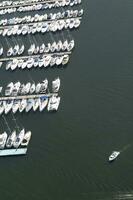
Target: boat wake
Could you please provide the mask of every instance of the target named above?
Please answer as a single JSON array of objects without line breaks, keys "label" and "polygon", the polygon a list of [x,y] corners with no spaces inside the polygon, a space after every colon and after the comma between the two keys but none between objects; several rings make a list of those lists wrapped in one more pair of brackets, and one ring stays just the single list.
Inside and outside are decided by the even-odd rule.
[{"label": "boat wake", "polygon": [[121,153],[125,151],[133,145],[131,144],[127,144],[129,145],[125,145],[122,150],[120,150]]}]

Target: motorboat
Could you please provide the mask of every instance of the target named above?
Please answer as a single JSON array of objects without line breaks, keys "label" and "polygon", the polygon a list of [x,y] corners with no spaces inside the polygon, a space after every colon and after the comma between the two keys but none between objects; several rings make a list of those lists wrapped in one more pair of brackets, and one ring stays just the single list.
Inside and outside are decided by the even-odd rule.
[{"label": "motorboat", "polygon": [[44,97],[40,97],[39,111],[42,112],[46,107],[48,103],[48,97],[46,96],[42,96]]},{"label": "motorboat", "polygon": [[57,56],[55,62],[55,63],[57,66],[61,65],[63,60],[63,56]]},{"label": "motorboat", "polygon": [[16,131],[13,131],[9,136],[7,139],[6,144],[7,149],[8,148],[11,148],[12,147],[14,142],[16,138]]},{"label": "motorboat", "polygon": [[10,96],[12,93],[14,86],[13,82],[10,82],[7,86],[5,92],[5,96]]},{"label": "motorboat", "polygon": [[26,132],[21,143],[21,146],[28,146],[29,142],[31,138],[31,131],[27,131],[29,132]]},{"label": "motorboat", "polygon": [[0,47],[0,57],[3,53],[3,47]]},{"label": "motorboat", "polygon": [[50,64],[52,58],[51,55],[47,55],[44,59],[44,67],[48,67]]},{"label": "motorboat", "polygon": [[31,94],[33,94],[34,93],[36,88],[35,83],[31,84],[31,86],[29,92]]},{"label": "motorboat", "polygon": [[22,99],[20,103],[19,110],[19,112],[23,112],[25,109],[27,105],[27,100],[26,99]]},{"label": "motorboat", "polygon": [[32,99],[27,99],[27,105],[25,109],[27,113],[28,112],[33,108],[34,100]]},{"label": "motorboat", "polygon": [[47,108],[48,111],[57,111],[60,103],[60,97],[56,97],[55,95],[52,95],[52,97],[50,97]]},{"label": "motorboat", "polygon": [[44,79],[46,80],[43,80],[41,84],[40,93],[45,93],[48,87],[48,79]]},{"label": "motorboat", "polygon": [[25,130],[23,128],[18,135],[16,137],[13,143],[13,147],[16,148],[18,148],[23,140],[25,132]]},{"label": "motorboat", "polygon": [[14,100],[12,108],[12,112],[15,114],[19,109],[20,105],[20,100]]},{"label": "motorboat", "polygon": [[0,115],[2,115],[4,111],[4,108],[3,101],[0,101]]},{"label": "motorboat", "polygon": [[74,40],[71,40],[69,44],[67,46],[67,51],[70,51],[74,48],[75,44]]},{"label": "motorboat", "polygon": [[63,55],[62,64],[63,65],[67,64],[69,60],[69,55]]},{"label": "motorboat", "polygon": [[24,94],[28,94],[30,90],[31,84],[29,81],[25,86],[25,89]]},{"label": "motorboat", "polygon": [[40,104],[40,98],[35,98],[34,100],[33,107],[33,111],[36,111],[38,108]]},{"label": "motorboat", "polygon": [[59,91],[60,87],[60,78],[59,77],[57,78],[53,81],[52,82],[52,92],[55,93]]},{"label": "motorboat", "polygon": [[3,103],[5,114],[8,114],[12,108],[13,104],[14,101],[12,100],[6,100],[8,101],[3,101]]},{"label": "motorboat", "polygon": [[38,83],[36,86],[35,94],[36,92],[36,94],[40,92],[41,87],[41,83]]},{"label": "motorboat", "polygon": [[19,81],[15,83],[13,88],[12,93],[13,96],[17,96],[18,93],[21,85],[21,83]]},{"label": "motorboat", "polygon": [[17,67],[18,63],[18,59],[14,58],[12,61],[11,68],[11,70],[15,70]]},{"label": "motorboat", "polygon": [[7,137],[7,133],[5,132],[1,134],[0,135],[0,149],[4,149],[6,143]]},{"label": "motorboat", "polygon": [[17,55],[19,50],[19,45],[18,44],[14,46],[13,51],[13,56]]},{"label": "motorboat", "polygon": [[23,45],[19,48],[18,53],[18,55],[24,54],[23,53],[25,49],[24,45]]},{"label": "motorboat", "polygon": [[113,151],[111,155],[109,157],[109,162],[113,161],[119,156],[120,152],[118,151]]},{"label": "motorboat", "polygon": [[13,55],[13,49],[14,48],[10,47],[7,52],[7,56],[9,57]]}]

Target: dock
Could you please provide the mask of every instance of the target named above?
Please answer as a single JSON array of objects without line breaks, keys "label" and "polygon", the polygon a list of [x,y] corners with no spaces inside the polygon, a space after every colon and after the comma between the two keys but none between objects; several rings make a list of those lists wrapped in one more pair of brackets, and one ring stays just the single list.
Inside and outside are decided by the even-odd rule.
[{"label": "dock", "polygon": [[65,52],[61,52],[49,53],[44,53],[46,54],[42,53],[44,54],[30,55],[24,56],[20,56],[14,57],[16,56],[12,57],[0,58],[0,62],[2,62],[11,61],[15,59],[19,60],[23,59],[21,60],[25,60],[31,58],[37,58],[49,55],[52,56],[52,55],[56,56],[69,55],[73,52],[69,51],[63,51]]},{"label": "dock", "polygon": [[2,30],[7,28],[11,29],[9,28],[15,28],[13,27],[17,25],[20,26],[25,26],[26,25],[31,26],[35,24],[37,25],[41,23],[42,21],[42,23],[45,22],[49,23],[49,25],[54,22],[57,21],[55,22],[62,21],[69,19],[80,19],[81,21],[82,17],[64,17],[63,19],[59,18],[61,19],[58,19],[54,20],[56,19],[44,20],[39,21],[35,22],[37,21],[31,22],[30,22],[26,23],[28,22],[15,24],[10,24],[2,26],[0,26],[0,30]]},{"label": "dock", "polygon": [[17,149],[6,149],[0,150],[0,156],[7,156],[20,155],[25,155],[27,152],[27,148],[19,148]]},{"label": "dock", "polygon": [[[51,3],[55,3],[57,1],[55,0],[46,0],[42,1],[34,2],[29,2],[21,4],[16,5],[14,4],[12,5],[0,6],[0,10],[3,9],[16,8],[23,6],[23,7],[28,6],[36,5],[41,4]],[[62,0],[58,0],[58,2],[62,2]]]},{"label": "dock", "polygon": [[49,93],[47,94],[43,94],[29,95],[25,95],[21,96],[23,95],[19,96],[9,96],[11,97],[6,96],[0,97],[0,101],[14,100],[27,99],[32,99],[39,98],[43,97],[41,98],[45,97],[48,98],[54,95],[55,96],[59,95],[56,93]]}]

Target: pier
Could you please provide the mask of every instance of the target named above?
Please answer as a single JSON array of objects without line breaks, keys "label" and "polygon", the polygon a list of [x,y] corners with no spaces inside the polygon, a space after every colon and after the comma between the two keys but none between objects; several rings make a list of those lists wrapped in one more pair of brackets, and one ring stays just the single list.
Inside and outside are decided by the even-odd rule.
[{"label": "pier", "polygon": [[27,148],[19,148],[17,149],[4,149],[0,150],[0,156],[6,156],[19,155],[25,155],[27,152]]},{"label": "pier", "polygon": [[30,58],[37,58],[41,57],[42,58],[44,56],[50,55],[50,56],[54,55],[57,56],[69,54],[69,55],[73,52],[69,51],[70,52],[66,51],[63,51],[65,52],[60,52],[50,53],[40,54],[34,55],[20,56],[14,57],[16,56],[12,57],[0,58],[0,62],[11,61],[15,59],[20,60],[22,59],[23,60]]},{"label": "pier", "polygon": [[29,95],[25,95],[21,96],[23,95],[19,96],[15,96],[5,97],[7,96],[0,97],[0,101],[14,100],[27,99],[32,99],[44,97],[49,98],[54,95],[55,96],[59,95],[56,93],[49,93],[47,94],[43,94]]},{"label": "pier", "polygon": [[18,25],[25,26],[26,25],[31,26],[35,24],[36,24],[36,25],[41,23],[42,21],[42,23],[45,22],[49,23],[49,25],[54,22],[57,21],[55,22],[62,21],[69,19],[80,19],[81,21],[82,17],[65,17],[62,19],[63,18],[58,19],[54,19],[44,20],[39,21],[29,22],[28,23],[26,22],[22,23],[10,24],[2,26],[0,26],[0,30],[2,30],[8,28],[12,28],[17,25],[20,26]]},{"label": "pier", "polygon": [[[24,3],[26,2],[22,3],[24,4],[19,4],[15,5],[15,4],[12,5],[0,6],[0,10],[3,9],[15,8],[29,6],[41,4],[51,3],[55,3],[57,1],[55,0],[45,0],[45,1],[31,2]],[[62,0],[58,0],[58,2],[62,2]]]}]

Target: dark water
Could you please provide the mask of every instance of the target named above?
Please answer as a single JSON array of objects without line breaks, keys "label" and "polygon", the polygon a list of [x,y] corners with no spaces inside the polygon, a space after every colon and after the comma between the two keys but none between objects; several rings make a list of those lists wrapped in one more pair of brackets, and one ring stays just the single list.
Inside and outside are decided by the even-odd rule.
[{"label": "dark water", "polygon": [[[84,0],[82,5],[85,10],[85,14],[83,18],[81,27],[78,31],[72,32],[76,42],[76,47],[71,57],[69,65],[63,69],[54,69],[30,71],[17,71],[13,73],[2,70],[0,75],[1,85],[13,80],[27,81],[31,77],[38,82],[46,77],[50,80],[59,75],[62,82],[60,94],[61,98],[61,103],[57,113],[51,114],[46,112],[40,113],[16,114],[19,125],[24,125],[26,129],[32,130],[33,136],[29,147],[27,156],[21,157],[16,157],[0,158],[0,193],[1,199],[8,200],[25,200],[29,199],[34,200],[103,200],[122,199],[124,200],[133,199],[133,161],[132,157],[133,149],[133,22],[133,1],[129,0],[113,0],[109,1],[105,0]],[[109,164],[107,161],[109,154],[114,150],[121,150],[122,152],[116,162]],[[7,117],[11,127],[13,127],[11,116]],[[1,123],[2,131],[4,125]]]}]

